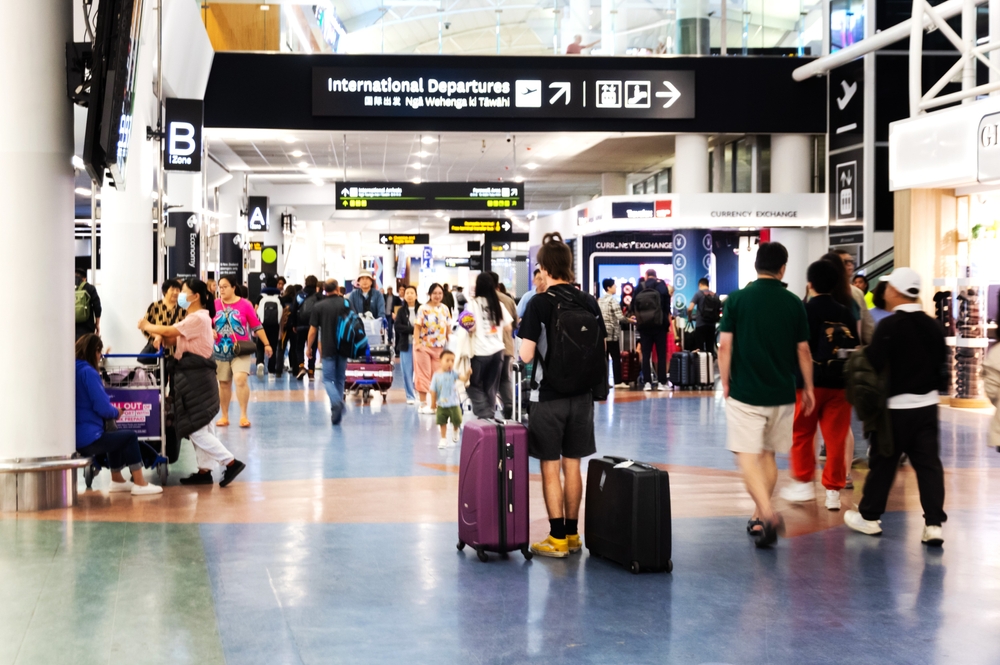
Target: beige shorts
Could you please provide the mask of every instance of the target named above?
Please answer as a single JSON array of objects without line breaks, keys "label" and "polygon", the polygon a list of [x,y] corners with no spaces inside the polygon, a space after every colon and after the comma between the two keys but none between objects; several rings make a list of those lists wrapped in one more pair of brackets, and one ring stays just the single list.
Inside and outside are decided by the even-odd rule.
[{"label": "beige shorts", "polygon": [[221,382],[232,382],[234,374],[241,373],[246,375],[250,374],[251,361],[253,354],[235,357],[230,361],[217,361],[217,379]]},{"label": "beige shorts", "polygon": [[746,404],[730,397],[726,401],[727,439],[726,448],[732,452],[758,454],[764,452],[788,453],[792,445],[795,404],[772,406],[755,406]]}]

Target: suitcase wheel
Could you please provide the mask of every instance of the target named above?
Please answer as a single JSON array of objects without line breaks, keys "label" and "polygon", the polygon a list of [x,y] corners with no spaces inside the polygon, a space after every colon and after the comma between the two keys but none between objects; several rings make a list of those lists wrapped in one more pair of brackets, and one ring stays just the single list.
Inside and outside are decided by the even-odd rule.
[{"label": "suitcase wheel", "polygon": [[673,567],[672,560],[668,560],[668,562],[666,568],[666,572],[668,573],[672,573]]},{"label": "suitcase wheel", "polygon": [[461,540],[459,540],[456,547],[460,551],[464,550],[466,544]]},{"label": "suitcase wheel", "polygon": [[632,573],[635,574],[639,574],[641,569],[639,563],[636,561],[632,561],[629,568]]},{"label": "suitcase wheel", "polygon": [[95,469],[93,465],[89,465],[84,468],[83,476],[84,474],[85,484],[87,489],[91,489],[93,480],[96,474]]},{"label": "suitcase wheel", "polygon": [[485,563],[488,562],[489,558],[487,554],[483,548],[480,546],[477,550],[477,555],[480,560]]},{"label": "suitcase wheel", "polygon": [[525,559],[530,561],[533,557],[533,554],[530,549],[528,545],[523,545],[520,550]]}]

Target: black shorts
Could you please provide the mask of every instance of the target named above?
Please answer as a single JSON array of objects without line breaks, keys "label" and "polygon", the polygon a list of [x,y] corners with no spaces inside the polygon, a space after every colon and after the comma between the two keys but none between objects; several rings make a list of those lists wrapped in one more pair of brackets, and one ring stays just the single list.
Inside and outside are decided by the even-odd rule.
[{"label": "black shorts", "polygon": [[530,455],[544,461],[556,461],[563,457],[579,459],[596,453],[596,447],[594,431],[594,411],[592,394],[588,392],[582,395],[535,403],[531,404],[528,432]]}]

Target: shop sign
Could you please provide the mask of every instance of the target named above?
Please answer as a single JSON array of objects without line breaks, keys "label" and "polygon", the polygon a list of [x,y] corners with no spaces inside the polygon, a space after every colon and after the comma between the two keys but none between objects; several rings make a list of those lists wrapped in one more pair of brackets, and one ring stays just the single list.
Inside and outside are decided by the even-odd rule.
[{"label": "shop sign", "polygon": [[165,102],[164,168],[169,171],[201,172],[202,136],[204,102],[200,100],[168,98]]},{"label": "shop sign", "polygon": [[694,91],[695,73],[689,70],[654,70],[552,69],[530,70],[463,68],[434,69],[415,65],[411,67],[313,67],[312,109],[315,116],[491,118],[571,118],[678,119],[695,117]]},{"label": "shop sign", "polygon": [[673,216],[672,204],[672,200],[659,200],[654,202],[654,212],[656,218],[669,218]]},{"label": "shop sign", "polygon": [[381,234],[379,238],[380,243],[384,245],[427,245],[429,242],[429,234]]},{"label": "shop sign", "polygon": [[994,113],[985,116],[981,119],[978,129],[978,169],[977,178],[979,182],[992,182],[1000,180],[1000,113]]},{"label": "shop sign", "polygon": [[617,219],[654,219],[655,207],[654,201],[630,201],[628,202],[612,202],[612,218]]},{"label": "shop sign", "polygon": [[432,182],[422,183],[400,182],[353,182],[337,184],[338,196],[336,200],[336,210],[489,210],[504,209],[521,210],[524,206],[524,190],[520,184],[479,182]]},{"label": "shop sign", "polygon": [[248,197],[248,205],[247,214],[249,231],[254,232],[264,232],[269,231],[269,224],[268,201],[268,197]]}]

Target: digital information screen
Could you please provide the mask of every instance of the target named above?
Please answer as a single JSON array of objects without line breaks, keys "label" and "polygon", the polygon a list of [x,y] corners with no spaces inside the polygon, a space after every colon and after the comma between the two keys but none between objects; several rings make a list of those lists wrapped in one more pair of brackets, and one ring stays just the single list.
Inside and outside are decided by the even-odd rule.
[{"label": "digital information screen", "polygon": [[338,194],[336,201],[336,210],[492,210],[499,209],[522,210],[524,206],[524,193],[521,184],[458,182],[427,182],[418,184],[409,182],[352,182],[337,184]]},{"label": "digital information screen", "polygon": [[527,70],[457,68],[441,69],[414,66],[385,68],[367,67],[313,67],[312,115],[324,116],[536,118],[583,118],[682,119],[695,117],[695,72],[688,70]]}]

